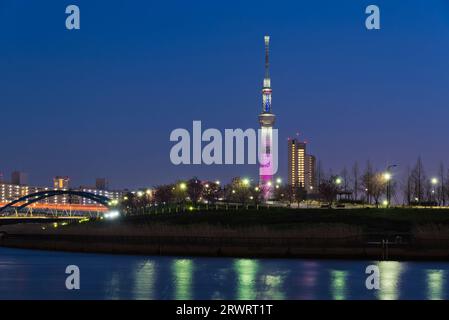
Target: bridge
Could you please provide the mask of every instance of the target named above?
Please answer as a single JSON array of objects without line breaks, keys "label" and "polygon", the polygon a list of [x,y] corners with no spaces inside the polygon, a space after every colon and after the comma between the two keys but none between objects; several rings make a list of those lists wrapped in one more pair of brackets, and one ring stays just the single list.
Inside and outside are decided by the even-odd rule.
[{"label": "bridge", "polygon": [[[35,217],[39,216],[44,217],[56,217],[63,216],[72,217],[77,216],[82,217],[87,215],[91,216],[96,214],[98,217],[99,213],[107,211],[111,205],[111,200],[107,197],[87,192],[75,190],[50,190],[33,193],[23,196],[0,207],[0,219],[5,218],[12,215],[16,217]],[[69,196],[69,197],[74,196],[81,198],[89,199],[102,206],[95,205],[69,204],[62,204],[42,203],[43,200],[49,198],[62,195]]]}]

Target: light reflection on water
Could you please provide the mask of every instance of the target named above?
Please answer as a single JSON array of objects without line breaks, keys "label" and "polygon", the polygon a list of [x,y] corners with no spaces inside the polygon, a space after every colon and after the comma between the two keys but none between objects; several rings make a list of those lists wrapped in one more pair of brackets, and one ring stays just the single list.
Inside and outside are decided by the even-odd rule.
[{"label": "light reflection on water", "polygon": [[335,300],[345,300],[346,298],[346,285],[347,281],[348,273],[347,271],[337,270],[331,270],[331,286],[332,298]]},{"label": "light reflection on water", "polygon": [[[7,249],[0,248],[0,299],[245,299],[387,299],[444,299],[448,297],[449,287],[447,281],[449,262],[405,262],[385,261],[379,262],[331,260],[200,258],[155,257],[65,253]],[[65,267],[70,264],[79,265],[81,272],[81,291],[69,291],[65,289]],[[380,271],[380,290],[369,290],[365,288],[365,268],[371,264],[376,264]]]},{"label": "light reflection on water", "polygon": [[403,267],[404,263],[393,261],[383,261],[378,263],[380,274],[380,284],[381,290],[378,290],[378,298],[382,300],[397,300],[398,298],[401,278],[401,274],[403,271]]}]

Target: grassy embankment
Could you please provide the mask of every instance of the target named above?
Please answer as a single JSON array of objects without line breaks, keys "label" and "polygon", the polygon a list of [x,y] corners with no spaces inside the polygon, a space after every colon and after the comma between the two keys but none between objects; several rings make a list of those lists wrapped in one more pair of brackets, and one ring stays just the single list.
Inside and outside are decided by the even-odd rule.
[{"label": "grassy embankment", "polygon": [[[2,246],[42,249],[118,253],[225,256],[266,257],[308,257],[378,259],[449,259],[449,210],[411,209],[294,209],[270,208],[263,210],[195,211],[122,217],[115,220],[93,220],[81,223],[73,223],[64,225],[36,224],[0,226],[0,231],[8,232],[0,240]],[[390,242],[387,246],[381,241],[386,239]]]},{"label": "grassy embankment", "polygon": [[113,221],[97,220],[79,224],[75,223],[55,228],[49,225],[43,230],[41,225],[18,226],[2,229],[19,230],[26,230],[48,234],[72,234],[161,236],[265,237],[269,236],[290,237],[323,238],[366,237],[370,235],[389,236],[401,234],[417,237],[434,237],[440,239],[449,238],[449,209],[382,209],[293,209],[272,208],[264,210],[212,211],[189,211],[181,213],[168,213],[156,215],[144,215],[123,217]]}]

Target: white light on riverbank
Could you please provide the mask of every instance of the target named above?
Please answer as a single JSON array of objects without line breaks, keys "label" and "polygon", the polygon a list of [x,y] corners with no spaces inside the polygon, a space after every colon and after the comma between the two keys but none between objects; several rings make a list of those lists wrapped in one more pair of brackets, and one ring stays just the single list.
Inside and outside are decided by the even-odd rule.
[{"label": "white light on riverbank", "polygon": [[114,219],[119,217],[120,215],[119,211],[115,210],[111,211],[110,211],[104,214],[104,217],[107,219]]}]

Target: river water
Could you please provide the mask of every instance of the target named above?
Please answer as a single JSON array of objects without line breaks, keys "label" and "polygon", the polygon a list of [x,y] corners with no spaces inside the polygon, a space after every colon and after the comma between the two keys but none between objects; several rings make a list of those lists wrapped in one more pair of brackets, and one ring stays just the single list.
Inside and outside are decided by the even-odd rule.
[{"label": "river water", "polygon": [[[0,299],[445,299],[449,298],[449,262],[350,261],[340,260],[275,259],[206,258],[111,255],[55,252],[0,248]],[[368,290],[364,284],[368,275],[365,272],[367,265],[378,265],[380,273],[380,290]],[[77,265],[80,271],[80,290],[67,290],[65,283],[68,276],[65,272],[68,265]]]}]

